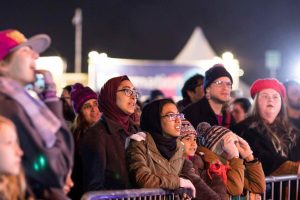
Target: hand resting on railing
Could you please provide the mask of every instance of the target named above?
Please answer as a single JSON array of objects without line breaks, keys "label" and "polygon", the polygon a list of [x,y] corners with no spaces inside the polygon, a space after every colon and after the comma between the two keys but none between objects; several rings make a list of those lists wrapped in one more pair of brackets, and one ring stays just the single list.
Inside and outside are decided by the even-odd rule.
[{"label": "hand resting on railing", "polygon": [[192,195],[194,195],[191,197],[195,198],[196,196],[196,190],[194,186],[190,180],[182,178],[180,178],[180,187],[189,188],[191,189],[193,193]]}]

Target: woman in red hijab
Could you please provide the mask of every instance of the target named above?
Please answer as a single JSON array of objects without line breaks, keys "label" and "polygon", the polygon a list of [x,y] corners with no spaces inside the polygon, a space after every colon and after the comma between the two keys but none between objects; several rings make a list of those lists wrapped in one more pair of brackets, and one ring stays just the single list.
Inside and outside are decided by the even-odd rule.
[{"label": "woman in red hijab", "polygon": [[139,129],[134,124],[130,116],[134,113],[138,94],[133,85],[127,76],[120,76],[108,80],[101,89],[98,99],[100,109],[103,113],[101,119],[93,126],[89,128],[83,138],[80,149],[83,166],[83,174],[84,188],[85,192],[89,191],[115,189],[123,189],[130,188],[129,180],[126,167],[125,154],[125,141],[128,136],[138,132]]}]

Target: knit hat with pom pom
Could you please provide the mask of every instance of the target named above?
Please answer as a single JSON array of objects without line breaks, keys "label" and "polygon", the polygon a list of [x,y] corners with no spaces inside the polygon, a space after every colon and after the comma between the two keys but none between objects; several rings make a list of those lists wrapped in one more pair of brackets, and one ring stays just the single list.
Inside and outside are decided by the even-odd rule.
[{"label": "knit hat with pom pom", "polygon": [[224,127],[215,125],[213,126],[206,122],[202,122],[200,123],[199,123],[196,130],[197,132],[197,144],[205,147],[209,149],[213,150],[217,143],[219,143],[224,136],[229,133],[231,133],[232,132],[228,129]]}]

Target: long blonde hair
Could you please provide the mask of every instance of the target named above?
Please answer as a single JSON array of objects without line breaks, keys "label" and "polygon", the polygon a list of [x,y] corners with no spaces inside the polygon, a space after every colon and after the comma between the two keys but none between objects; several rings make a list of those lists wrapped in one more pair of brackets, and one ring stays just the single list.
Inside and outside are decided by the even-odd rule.
[{"label": "long blonde hair", "polygon": [[0,178],[0,199],[11,200],[25,200],[26,196],[26,186],[25,179],[23,171],[16,175],[1,175]]},{"label": "long blonde hair", "polygon": [[[24,174],[22,170],[21,171],[18,175],[9,175],[1,174],[0,177],[0,199],[15,200],[22,200],[26,198],[26,184]],[[12,121],[2,116],[0,116],[0,127],[4,125],[6,125],[12,128],[16,131],[16,127]]]}]

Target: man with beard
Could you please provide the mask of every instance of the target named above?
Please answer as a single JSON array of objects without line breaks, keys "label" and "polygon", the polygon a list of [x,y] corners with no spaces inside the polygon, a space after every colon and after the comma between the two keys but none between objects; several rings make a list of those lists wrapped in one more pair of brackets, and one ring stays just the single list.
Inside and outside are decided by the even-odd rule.
[{"label": "man with beard", "polygon": [[204,80],[203,89],[204,87],[205,96],[197,102],[191,104],[184,109],[183,112],[185,114],[185,118],[191,122],[195,128],[201,122],[207,122],[213,125],[217,125],[224,126],[230,128],[233,122],[230,113],[226,111],[225,107],[226,103],[230,100],[230,95],[232,88],[232,84],[233,80],[229,72],[225,69],[223,65],[219,64],[213,65],[213,67],[206,71]]},{"label": "man with beard", "polygon": [[289,80],[284,83],[286,90],[287,99],[286,97],[287,108],[287,112],[289,120],[296,128],[300,130],[300,82],[296,80]]}]

